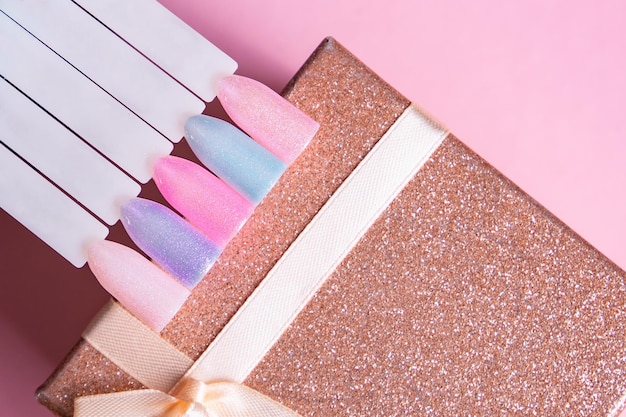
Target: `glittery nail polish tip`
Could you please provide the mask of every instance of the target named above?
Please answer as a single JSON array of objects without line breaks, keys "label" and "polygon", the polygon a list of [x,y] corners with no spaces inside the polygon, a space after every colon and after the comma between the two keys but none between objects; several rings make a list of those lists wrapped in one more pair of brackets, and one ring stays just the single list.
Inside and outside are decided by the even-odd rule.
[{"label": "glittery nail polish tip", "polygon": [[130,312],[146,325],[156,332],[160,332],[180,308],[191,292],[172,277],[132,249],[114,242],[102,240],[91,243],[87,248],[88,265],[102,286]]},{"label": "glittery nail polish tip", "polygon": [[220,82],[217,95],[220,102],[233,121],[245,132],[288,165],[301,153],[315,135],[319,128],[319,124],[299,109],[264,84],[249,78],[236,75],[232,75],[223,78]]},{"label": "glittery nail polish tip", "polygon": [[202,167],[188,160],[173,156],[168,156],[160,159],[156,162],[153,177],[157,186],[165,199],[191,223],[203,232],[220,247],[224,247],[228,242],[239,230],[254,210],[254,206],[242,196],[221,180]]},{"label": "glittery nail polish tip", "polygon": [[140,198],[134,198],[121,207],[121,220],[128,234],[135,244],[159,265],[182,283],[185,287],[192,289],[203,278],[214,263],[221,252],[221,248],[197,229],[167,207],[152,201]]},{"label": "glittery nail polish tip", "polygon": [[212,172],[255,205],[259,203],[286,169],[286,165],[278,158],[243,132],[231,124],[223,120],[203,115],[197,115],[189,118],[185,124],[185,136],[191,148],[200,161]]}]

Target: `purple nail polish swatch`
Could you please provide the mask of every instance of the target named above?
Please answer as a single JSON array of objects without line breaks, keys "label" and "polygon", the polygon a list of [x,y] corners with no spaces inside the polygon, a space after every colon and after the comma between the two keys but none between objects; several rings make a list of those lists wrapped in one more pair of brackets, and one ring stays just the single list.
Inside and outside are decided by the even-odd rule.
[{"label": "purple nail polish swatch", "polygon": [[221,252],[221,248],[176,213],[161,204],[142,198],[133,198],[121,208],[121,220],[128,234],[137,246],[155,262],[177,279],[187,288],[193,289],[206,274],[212,266]]}]

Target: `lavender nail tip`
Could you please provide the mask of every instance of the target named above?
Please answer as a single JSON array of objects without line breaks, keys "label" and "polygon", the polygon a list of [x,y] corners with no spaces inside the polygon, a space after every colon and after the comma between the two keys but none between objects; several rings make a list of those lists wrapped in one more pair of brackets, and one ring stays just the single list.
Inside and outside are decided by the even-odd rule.
[{"label": "lavender nail tip", "polygon": [[188,119],[185,125],[185,136],[191,148],[198,158],[207,168],[254,204],[258,204],[276,182],[286,168],[286,164],[233,125],[223,120],[203,115],[197,115]]},{"label": "lavender nail tip", "polygon": [[140,198],[134,198],[123,206],[121,212],[121,220],[128,234],[136,245],[159,265],[177,279],[187,288],[193,289],[199,281],[203,278],[219,256],[221,249],[201,232],[167,207],[152,201]]}]

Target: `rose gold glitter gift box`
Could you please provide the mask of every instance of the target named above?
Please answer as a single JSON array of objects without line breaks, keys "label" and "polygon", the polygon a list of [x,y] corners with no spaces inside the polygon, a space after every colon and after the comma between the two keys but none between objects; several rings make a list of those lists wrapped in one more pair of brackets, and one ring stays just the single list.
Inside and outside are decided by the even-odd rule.
[{"label": "rose gold glitter gift box", "polygon": [[[324,282],[263,358],[245,378],[244,384],[278,401],[302,415],[480,415],[491,414],[615,416],[622,407],[626,388],[626,274],[454,137],[419,113],[430,129],[443,132],[426,152],[425,163],[416,167],[374,219],[328,273]],[[322,124],[318,135],[268,195],[176,317],[161,333],[161,338],[194,362],[208,347],[258,285],[283,259],[313,218],[327,211],[331,196],[352,181],[352,175],[377,154],[381,140],[416,111],[409,102],[332,39],[325,40],[286,88],[283,95]],[[144,385],[82,339],[38,392],[38,400],[60,416],[72,416],[74,398],[91,394],[141,389]],[[375,194],[367,185],[349,210],[351,214],[374,204]],[[333,246],[343,228],[330,227],[315,239],[319,247]],[[386,183],[392,169],[372,175],[371,183]],[[303,271],[320,260],[304,257],[299,261]],[[298,268],[293,273],[294,282],[299,279]]]}]

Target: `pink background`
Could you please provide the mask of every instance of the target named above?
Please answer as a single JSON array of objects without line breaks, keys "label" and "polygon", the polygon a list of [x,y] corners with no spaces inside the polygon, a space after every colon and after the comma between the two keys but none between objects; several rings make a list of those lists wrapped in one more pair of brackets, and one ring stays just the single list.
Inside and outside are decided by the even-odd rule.
[{"label": "pink background", "polygon": [[[623,23],[626,3],[615,1],[592,2],[552,1],[499,2],[495,1],[332,1],[303,2],[274,0],[254,1],[163,0],[164,4],[240,63],[239,73],[256,78],[279,91],[326,35],[335,37],[396,88],[446,124],[459,137],[620,266],[626,269],[626,198],[624,194],[626,187],[626,34]],[[46,416],[51,415],[34,401],[33,391],[45,379],[77,339],[91,317],[107,298],[87,269],[75,270],[4,214],[0,212],[0,411],[2,415]]]}]

